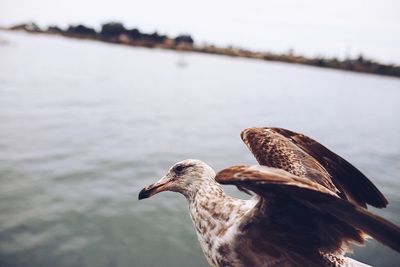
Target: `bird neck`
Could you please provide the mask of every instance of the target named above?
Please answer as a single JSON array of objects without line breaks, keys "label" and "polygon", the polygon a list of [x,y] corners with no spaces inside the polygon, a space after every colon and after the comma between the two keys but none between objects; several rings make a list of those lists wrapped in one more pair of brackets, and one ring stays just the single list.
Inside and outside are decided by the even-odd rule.
[{"label": "bird neck", "polygon": [[185,196],[188,201],[190,207],[196,208],[201,210],[205,212],[220,212],[219,208],[227,201],[231,201],[233,198],[227,195],[222,188],[220,184],[215,181],[210,179],[210,180],[203,181],[198,184],[194,185],[194,190],[188,190]]},{"label": "bird neck", "polygon": [[215,240],[224,240],[229,237],[229,232],[240,217],[244,215],[249,208],[246,200],[237,199],[227,195],[222,188],[217,182],[214,181],[208,184],[200,186],[196,193],[191,198],[187,198],[189,203],[190,215],[196,230],[199,240],[204,252],[210,251],[216,243]]}]

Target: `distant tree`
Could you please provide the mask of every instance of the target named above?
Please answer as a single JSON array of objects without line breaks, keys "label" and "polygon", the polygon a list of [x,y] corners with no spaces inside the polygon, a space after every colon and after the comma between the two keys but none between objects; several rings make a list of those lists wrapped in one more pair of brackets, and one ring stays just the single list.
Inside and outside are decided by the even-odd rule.
[{"label": "distant tree", "polygon": [[194,41],[192,37],[189,35],[181,35],[177,36],[174,40],[175,44],[184,43],[188,44],[193,45]]},{"label": "distant tree", "polygon": [[358,58],[357,59],[358,63],[364,63],[365,62],[364,58],[362,54],[359,54]]},{"label": "distant tree", "polygon": [[56,33],[62,33],[63,31],[62,29],[57,26],[49,26],[47,30],[47,32]]},{"label": "distant tree", "polygon": [[134,28],[136,29],[131,29],[126,31],[127,34],[130,38],[135,39],[140,39],[142,36],[142,34],[138,29]]},{"label": "distant tree", "polygon": [[316,61],[316,65],[319,66],[326,66],[327,63],[325,59],[321,58],[317,58]]},{"label": "distant tree", "polygon": [[142,39],[148,42],[155,43],[163,43],[166,39],[167,37],[164,35],[160,35],[156,32],[155,32],[151,34],[147,34],[145,33],[141,34],[141,39]]},{"label": "distant tree", "polygon": [[112,22],[104,24],[103,23],[102,28],[100,34],[107,37],[114,37],[119,36],[119,35],[124,33],[128,33],[126,29],[123,25],[123,24],[115,22]]},{"label": "distant tree", "polygon": [[36,23],[32,22],[30,23],[26,23],[20,24],[10,27],[11,30],[24,30],[30,32],[40,32],[41,30],[39,26]]},{"label": "distant tree", "polygon": [[66,31],[66,33],[71,34],[91,35],[94,35],[98,33],[92,28],[90,28],[80,24],[81,25],[74,26],[70,25]]},{"label": "distant tree", "polygon": [[165,35],[160,35],[156,32],[153,32],[155,33],[149,35],[151,41],[158,43],[161,43],[165,41],[166,37]]}]

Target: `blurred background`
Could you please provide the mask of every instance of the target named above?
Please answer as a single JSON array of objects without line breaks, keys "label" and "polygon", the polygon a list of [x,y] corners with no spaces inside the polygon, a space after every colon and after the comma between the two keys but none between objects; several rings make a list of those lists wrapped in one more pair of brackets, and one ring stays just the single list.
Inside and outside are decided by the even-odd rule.
[{"label": "blurred background", "polygon": [[[89,266],[207,266],[190,220],[185,199],[175,193],[164,193],[145,201],[138,202],[137,195],[141,188],[159,179],[173,163],[186,158],[200,158],[217,170],[235,164],[254,164],[255,160],[240,140],[239,133],[246,126],[278,126],[304,133],[316,139],[354,164],[384,192],[390,203],[387,209],[373,211],[400,225],[400,78],[294,64],[192,52],[190,47],[167,49],[123,45],[84,38],[67,38],[61,34],[55,35],[2,29],[0,33],[0,266]],[[382,64],[400,65],[400,3],[394,0],[374,1],[213,1],[100,1],[0,0],[0,25],[7,28],[19,23],[34,22],[40,27],[56,25],[62,28],[82,23],[100,32],[103,22],[118,21],[129,27],[168,36],[190,35],[198,45],[224,47],[236,46],[253,51],[269,51],[276,54],[297,54],[307,57],[335,58],[342,60],[362,55]],[[364,248],[354,248],[353,258],[375,266],[400,266],[400,254],[370,240]],[[226,187],[228,192],[237,195],[236,188]]]}]

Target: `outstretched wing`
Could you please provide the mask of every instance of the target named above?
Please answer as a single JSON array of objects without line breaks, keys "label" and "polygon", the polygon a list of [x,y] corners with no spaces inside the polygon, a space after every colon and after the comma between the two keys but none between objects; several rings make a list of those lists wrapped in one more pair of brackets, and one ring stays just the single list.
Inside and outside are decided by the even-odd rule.
[{"label": "outstretched wing", "polygon": [[324,186],[305,177],[296,176],[284,170],[262,166],[234,166],[223,170],[216,175],[216,181],[222,184],[232,184],[252,191],[260,196],[259,201],[255,207],[243,217],[239,229],[240,233],[237,238],[241,239],[241,244],[246,243],[255,250],[264,249],[271,252],[274,256],[283,256],[294,261],[293,266],[313,266],[321,260],[320,252],[327,253],[335,253],[341,250],[350,242],[363,243],[365,233],[395,250],[400,251],[400,228],[378,216],[374,215],[363,208],[340,198],[337,194],[328,189]]},{"label": "outstretched wing", "polygon": [[242,139],[249,148],[256,158],[259,164],[271,167],[280,168],[300,177],[306,177],[319,184],[337,193],[342,198],[366,208],[366,203],[379,208],[387,207],[388,202],[383,195],[367,177],[351,164],[316,141],[304,135],[280,128],[266,128],[249,128],[244,130],[241,134]]}]

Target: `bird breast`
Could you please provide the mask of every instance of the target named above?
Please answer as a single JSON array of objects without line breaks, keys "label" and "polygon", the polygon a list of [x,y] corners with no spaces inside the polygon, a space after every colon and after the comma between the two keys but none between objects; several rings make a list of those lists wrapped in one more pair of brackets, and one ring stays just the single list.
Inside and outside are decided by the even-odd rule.
[{"label": "bird breast", "polygon": [[224,194],[214,196],[206,196],[198,195],[195,200],[189,204],[191,218],[195,227],[196,233],[202,249],[208,261],[211,266],[241,266],[235,263],[234,240],[239,231],[238,230],[242,217],[254,207],[257,201],[255,199],[245,200],[237,199],[229,197]]}]

